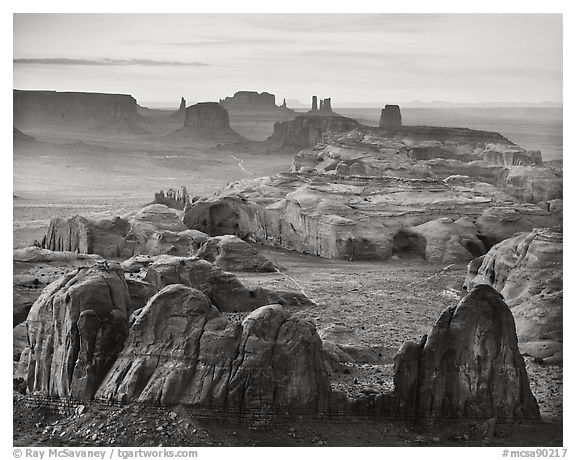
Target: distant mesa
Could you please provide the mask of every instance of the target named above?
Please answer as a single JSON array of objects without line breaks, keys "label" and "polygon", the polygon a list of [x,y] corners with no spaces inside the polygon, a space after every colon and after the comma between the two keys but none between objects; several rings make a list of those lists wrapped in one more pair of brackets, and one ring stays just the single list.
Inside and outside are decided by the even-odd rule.
[{"label": "distant mesa", "polygon": [[386,104],[384,109],[382,109],[379,127],[385,129],[397,129],[402,128],[402,119],[399,105],[390,105]]},{"label": "distant mesa", "polygon": [[134,124],[139,118],[136,99],[126,94],[87,93],[82,92],[30,91],[22,90],[13,90],[13,107],[14,125],[21,130],[26,130],[45,127],[83,127],[102,130],[129,131],[140,134],[146,131]]},{"label": "distant mesa", "polygon": [[277,113],[294,114],[293,110],[287,107],[285,98],[281,106],[277,106],[275,100],[275,95],[267,92],[259,93],[255,91],[238,91],[231,97],[227,97],[219,101],[220,105],[225,108],[231,113]]},{"label": "distant mesa", "polygon": [[228,111],[218,103],[214,102],[201,102],[186,108],[184,120],[184,126],[170,135],[171,139],[193,139],[207,141],[216,141],[233,142],[243,141],[247,140],[230,127]]}]

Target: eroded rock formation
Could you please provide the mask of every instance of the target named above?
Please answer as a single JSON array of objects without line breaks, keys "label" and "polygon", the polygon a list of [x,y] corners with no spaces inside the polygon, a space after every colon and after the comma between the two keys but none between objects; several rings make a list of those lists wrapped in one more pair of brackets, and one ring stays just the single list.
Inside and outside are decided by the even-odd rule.
[{"label": "eroded rock formation", "polygon": [[[177,403],[226,410],[232,413],[264,413],[268,411],[281,410],[294,413],[317,413],[326,404],[330,388],[328,378],[321,361],[321,342],[313,326],[306,321],[290,316],[278,305],[263,306],[251,313],[241,322],[219,313],[202,292],[180,285],[171,285],[159,292],[138,315],[132,327],[124,349],[97,394],[98,398],[105,399],[173,404]],[[156,333],[150,333],[152,324]]]},{"label": "eroded rock formation", "polygon": [[276,270],[272,261],[265,257],[258,251],[240,238],[234,235],[224,235],[210,238],[204,242],[196,255],[198,258],[206,260],[213,263],[224,270],[235,271],[260,272],[272,272]]},{"label": "eroded rock formation", "polygon": [[186,141],[191,140],[221,142],[237,142],[244,141],[244,138],[230,127],[229,115],[227,110],[221,104],[214,102],[202,102],[191,106],[186,109],[183,128],[174,132],[169,135],[170,139],[177,141]]},{"label": "eroded rock formation", "polygon": [[395,358],[394,379],[396,406],[394,410],[397,414],[426,420],[471,418],[496,419],[503,421],[518,419],[539,419],[539,407],[531,391],[523,359],[518,348],[516,332],[512,313],[498,292],[486,285],[479,285],[463,298],[457,306],[448,308],[443,312],[429,335],[419,343],[408,342],[403,345]]},{"label": "eroded rock formation", "polygon": [[279,303],[285,305],[310,305],[311,301],[301,293],[274,291],[262,288],[249,289],[241,283],[235,275],[222,270],[211,263],[201,259],[169,256],[159,256],[148,266],[144,280],[152,285],[158,291],[171,284],[182,284],[199,290],[208,296],[213,305],[217,307],[221,312],[240,312],[251,311],[261,306],[274,303]]},{"label": "eroded rock formation", "polygon": [[190,198],[187,191],[186,187],[182,186],[181,190],[168,189],[166,193],[162,190],[155,194],[153,204],[161,204],[169,207],[174,209],[183,210],[190,202]]},{"label": "eroded rock formation", "polygon": [[109,219],[92,220],[81,216],[75,216],[71,218],[56,218],[51,220],[48,232],[43,242],[45,248],[55,251],[68,251],[86,254],[98,254],[106,258],[128,258],[138,254],[162,254],[185,255],[193,254],[201,244],[197,231],[192,233],[183,224],[175,211],[164,205],[156,204],[146,207],[134,213]]},{"label": "eroded rock formation", "polygon": [[128,332],[129,295],[123,272],[117,264],[102,263],[89,268],[81,268],[66,274],[48,286],[34,304],[26,320],[28,339],[28,344],[21,356],[18,372],[26,381],[30,393],[50,396],[69,397],[80,400],[92,398],[105,375],[112,365],[121,349]]},{"label": "eroded rock formation", "polygon": [[[396,254],[403,257],[419,247],[422,237],[412,240],[404,238],[404,233],[411,228],[441,217],[456,220],[463,216],[469,217],[479,229],[478,238],[492,227],[485,225],[485,217],[494,206],[494,197],[471,189],[457,190],[441,181],[426,179],[403,179],[388,177],[347,177],[327,175],[300,174],[282,174],[272,177],[247,180],[231,184],[214,196],[197,201],[187,209],[183,221],[188,227],[199,230],[213,236],[231,234],[265,244],[329,258],[357,259],[386,259]],[[561,219],[534,205],[518,205],[501,204],[500,209],[509,210],[519,216],[521,222],[535,225]],[[475,252],[483,247],[473,237],[463,237],[462,242]],[[497,233],[488,233],[490,244],[501,241]],[[501,231],[502,240],[510,235],[504,232],[519,226],[515,223]]]},{"label": "eroded rock formation", "polygon": [[238,91],[231,97],[222,98],[219,103],[231,113],[269,114],[272,114],[280,112],[288,112],[293,113],[294,111],[288,108],[285,101],[281,106],[276,106],[275,95],[265,92],[259,93],[255,91]]},{"label": "eroded rock formation", "polygon": [[561,362],[563,345],[562,325],[563,311],[563,267],[562,263],[563,237],[561,228],[554,229],[537,229],[531,232],[521,233],[497,244],[484,256],[470,262],[465,286],[470,289],[479,284],[488,284],[501,292],[506,302],[510,307],[515,319],[521,351],[535,357],[541,358],[548,362]]},{"label": "eroded rock formation", "polygon": [[399,105],[387,105],[382,109],[379,127],[383,129],[398,129],[402,127],[402,119]]},{"label": "eroded rock formation", "polygon": [[278,122],[274,124],[274,133],[267,140],[268,143],[277,145],[281,148],[298,150],[310,147],[315,145],[322,140],[323,135],[328,132],[347,132],[359,125],[357,121],[353,119],[340,116],[323,116],[301,115],[290,121]]}]

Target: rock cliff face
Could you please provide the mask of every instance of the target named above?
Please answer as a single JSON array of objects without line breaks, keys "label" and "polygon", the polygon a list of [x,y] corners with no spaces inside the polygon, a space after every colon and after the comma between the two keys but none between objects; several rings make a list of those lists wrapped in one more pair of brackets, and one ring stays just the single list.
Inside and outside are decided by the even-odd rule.
[{"label": "rock cliff face", "polygon": [[324,134],[330,131],[335,132],[345,132],[351,130],[360,125],[357,121],[350,118],[339,116],[325,116],[301,115],[290,121],[278,122],[274,124],[274,132],[266,142],[277,145],[281,148],[299,150],[313,146],[321,140]]},{"label": "rock cliff face", "polygon": [[225,142],[237,142],[246,140],[230,127],[229,116],[228,111],[222,106],[215,102],[203,102],[191,106],[186,109],[183,128],[176,131],[169,135],[170,139],[177,141],[182,140],[214,141]]},{"label": "rock cliff face", "polygon": [[221,99],[219,103],[231,113],[271,114],[278,113],[294,113],[294,111],[286,107],[285,103],[280,106],[276,106],[275,95],[265,92],[260,93],[253,91],[237,91],[233,97],[228,97]]},{"label": "rock cliff face", "polygon": [[[449,218],[455,221],[464,216],[475,222],[487,209],[494,207],[493,197],[471,189],[457,190],[440,181],[419,179],[377,178],[298,174],[283,174],[272,177],[248,180],[231,184],[213,197],[200,200],[188,207],[183,222],[190,228],[199,230],[213,236],[231,234],[265,244],[330,258],[357,259],[387,259],[395,254],[401,257],[412,255],[425,239],[424,235],[416,239],[405,238],[406,230],[441,217]],[[561,219],[536,206],[529,206],[532,222],[547,222]],[[483,230],[479,228],[475,238],[468,237],[461,240],[465,247],[469,239],[468,260],[484,246],[477,241]],[[524,205],[516,206],[510,203],[502,207],[513,210],[521,217],[527,212]]]},{"label": "rock cliff face", "polygon": [[402,127],[402,119],[399,105],[386,105],[384,109],[382,109],[379,127],[383,129],[397,129]]},{"label": "rock cliff face", "polygon": [[14,90],[13,97],[14,125],[20,129],[29,129],[47,125],[75,126],[85,124],[96,126],[105,123],[137,118],[137,102],[132,96],[121,94],[88,93],[72,92],[40,91],[28,91]]},{"label": "rock cliff face", "polygon": [[514,321],[510,310],[498,292],[486,285],[478,285],[455,307],[450,307],[443,312],[429,335],[424,337],[420,344],[409,342],[404,344],[395,358],[394,371],[394,383],[397,414],[427,420],[469,418],[496,418],[502,421],[518,419],[539,419],[539,410],[536,400],[531,392],[524,362],[518,347]]},{"label": "rock cliff face", "polygon": [[124,274],[117,264],[101,264],[87,268],[81,268],[63,276],[48,286],[34,304],[27,318],[28,344],[21,357],[18,373],[25,378],[30,393],[79,399],[91,399],[121,350],[128,331],[129,296]]},{"label": "rock cliff face", "polygon": [[471,262],[468,267],[468,274],[465,285],[469,290],[479,284],[488,284],[500,292],[510,307],[516,322],[521,351],[535,357],[541,358],[548,362],[562,362],[563,272],[562,260],[563,242],[562,228],[554,229],[537,229],[531,232],[520,233],[494,246],[486,255]]},{"label": "rock cliff face", "polygon": [[171,404],[181,403],[237,413],[259,414],[268,411],[281,410],[296,413],[317,413],[322,405],[326,404],[330,388],[328,378],[321,361],[321,342],[311,323],[290,316],[278,305],[264,306],[251,313],[241,322],[218,312],[204,295],[198,291],[181,285],[171,285],[159,292],[138,315],[132,327],[124,349],[98,392],[97,397],[103,399]]}]

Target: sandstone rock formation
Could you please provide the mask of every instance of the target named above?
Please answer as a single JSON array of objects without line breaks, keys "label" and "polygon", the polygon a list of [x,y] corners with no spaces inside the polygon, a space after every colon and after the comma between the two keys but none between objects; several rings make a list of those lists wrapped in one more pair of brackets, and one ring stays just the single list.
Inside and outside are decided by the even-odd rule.
[{"label": "sandstone rock formation", "polygon": [[170,139],[177,141],[197,141],[220,142],[241,142],[246,140],[230,127],[229,115],[227,110],[222,106],[215,102],[202,102],[191,106],[186,109],[183,129],[182,128],[174,132],[169,135]]},{"label": "sandstone rock formation", "polygon": [[26,381],[30,393],[50,396],[71,397],[80,400],[92,398],[106,373],[112,365],[121,349],[128,332],[129,295],[123,272],[117,264],[100,264],[92,267],[78,269],[61,277],[46,288],[31,309],[26,322],[28,333],[28,344],[21,357],[18,372]]},{"label": "sandstone rock formation", "polygon": [[[492,224],[486,226],[489,209],[494,207],[494,197],[469,189],[457,190],[441,181],[426,179],[403,179],[388,177],[354,177],[288,173],[266,178],[252,179],[230,184],[227,188],[210,197],[198,200],[187,209],[183,220],[187,226],[214,236],[234,234],[244,239],[330,258],[357,259],[387,259],[396,254],[403,257],[419,246],[419,239],[409,242],[404,238],[406,230],[441,217],[456,220],[463,216],[471,218],[480,231],[477,236],[481,241],[485,231],[490,245],[509,236],[506,232],[518,227],[518,223],[535,225],[545,220],[559,222],[559,218],[534,205],[501,204],[501,210],[513,210],[521,219],[513,225],[505,225],[497,233],[491,232]],[[492,221],[501,220],[497,215]]]},{"label": "sandstone rock formation", "polygon": [[213,263],[217,266],[224,270],[233,271],[260,272],[271,272],[275,271],[274,264],[253,247],[235,235],[224,235],[209,238],[201,247],[196,255],[198,258],[206,260]]},{"label": "sandstone rock formation", "polygon": [[466,218],[462,218],[455,221],[450,218],[439,218],[411,228],[405,231],[405,235],[412,235],[416,240],[418,235],[424,238],[420,249],[421,254],[427,261],[448,263],[466,260],[470,260],[486,253],[487,249],[479,237],[479,230],[472,219]]},{"label": "sandstone rock formation", "polygon": [[394,410],[397,414],[427,420],[469,418],[497,419],[503,421],[518,419],[539,419],[539,407],[531,391],[523,359],[518,348],[514,320],[508,307],[498,292],[486,285],[479,285],[463,298],[457,306],[446,309],[441,315],[428,337],[424,336],[420,344],[408,342],[403,345],[395,358],[394,379],[396,406]]},{"label": "sandstone rock formation", "polygon": [[161,204],[177,210],[183,210],[190,202],[190,198],[187,191],[186,187],[182,186],[181,190],[168,189],[166,193],[162,190],[156,193],[152,204]]},{"label": "sandstone rock formation", "polygon": [[273,291],[261,288],[250,289],[244,286],[233,274],[223,271],[211,263],[201,259],[169,256],[161,256],[148,266],[144,281],[148,282],[158,291],[170,284],[182,284],[202,291],[221,312],[240,312],[251,311],[261,306],[274,303],[279,303],[285,305],[310,305],[311,301],[302,294],[293,292]]},{"label": "sandstone rock formation", "polygon": [[192,405],[240,414],[266,414],[269,410],[296,413],[318,413],[327,400],[330,389],[328,378],[321,361],[321,342],[314,328],[310,323],[289,315],[278,305],[263,306],[249,314],[242,322],[236,321],[215,309],[205,295],[194,289],[180,285],[171,285],[159,292],[137,316],[123,350],[98,391],[97,399]]},{"label": "sandstone rock formation", "polygon": [[185,119],[186,111],[186,101],[184,97],[182,97],[181,100],[179,107],[174,113],[170,115],[170,119],[173,120],[182,121]]},{"label": "sandstone rock formation", "polygon": [[511,167],[505,183],[507,193],[517,197],[525,202],[536,203],[563,198],[563,176],[561,172],[545,167]]},{"label": "sandstone rock formation", "polygon": [[71,218],[56,218],[51,220],[48,232],[43,242],[45,248],[55,251],[68,251],[86,254],[98,254],[106,258],[128,258],[138,254],[160,254],[189,255],[195,252],[204,240],[198,232],[192,232],[184,226],[176,212],[164,205],[156,204],[146,207],[134,213],[110,219],[91,220],[80,216],[75,216]]},{"label": "sandstone rock formation", "polygon": [[399,105],[390,105],[386,104],[384,109],[382,109],[379,127],[383,129],[398,129],[402,127],[402,119]]},{"label": "sandstone rock formation", "polygon": [[488,284],[502,293],[504,299],[510,307],[515,319],[521,351],[535,357],[541,358],[548,362],[562,362],[563,272],[562,259],[563,243],[562,228],[555,229],[537,229],[531,232],[521,233],[494,246],[486,255],[471,262],[468,267],[468,275],[464,286],[470,289],[479,284]]},{"label": "sandstone rock formation", "polygon": [[265,92],[259,93],[255,91],[239,91],[235,93],[233,97],[228,97],[221,99],[219,103],[231,113],[267,114],[273,114],[281,112],[286,113],[295,113],[292,109],[287,108],[285,102],[280,106],[276,106],[275,99],[275,95]]},{"label": "sandstone rock formation", "polygon": [[274,133],[266,140],[270,144],[277,145],[283,149],[289,149],[298,150],[313,146],[320,141],[325,133],[330,132],[347,132],[359,125],[357,121],[353,119],[340,116],[324,116],[320,117],[307,114],[298,116],[294,120],[274,123]]},{"label": "sandstone rock formation", "polygon": [[129,95],[119,94],[70,92],[13,90],[13,104],[14,124],[17,128],[25,130],[48,126],[57,126],[61,127],[85,125],[96,127],[105,123],[138,119],[136,99]]}]

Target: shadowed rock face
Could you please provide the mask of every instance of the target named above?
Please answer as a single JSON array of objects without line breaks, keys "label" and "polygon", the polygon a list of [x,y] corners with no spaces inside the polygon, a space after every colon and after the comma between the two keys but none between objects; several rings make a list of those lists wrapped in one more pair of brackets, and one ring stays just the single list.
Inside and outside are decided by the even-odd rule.
[{"label": "shadowed rock face", "polygon": [[45,125],[70,125],[87,124],[96,125],[114,120],[127,120],[137,117],[137,102],[131,95],[116,94],[69,92],[43,91],[30,91],[14,90],[14,101],[13,105],[15,126],[21,129],[25,129]]},{"label": "shadowed rock face", "polygon": [[171,285],[159,292],[138,315],[132,327],[124,349],[97,394],[98,398],[125,401],[151,402],[165,404],[187,404],[246,413],[283,409],[296,412],[317,413],[327,402],[330,389],[327,375],[322,363],[322,345],[314,327],[306,321],[289,316],[279,305],[264,306],[254,311],[241,322],[231,319],[211,306],[208,298],[198,291],[181,285]]},{"label": "shadowed rock face", "polygon": [[554,229],[537,229],[531,232],[519,234],[496,245],[483,257],[473,260],[469,265],[465,287],[470,289],[479,284],[488,284],[501,293],[512,311],[516,324],[522,352],[552,363],[562,361],[563,285],[563,268],[562,263],[563,237],[561,228]]},{"label": "shadowed rock face", "polygon": [[394,380],[397,415],[401,415],[429,420],[459,418],[495,418],[505,420],[540,418],[537,402],[531,392],[523,358],[518,349],[514,320],[508,307],[498,292],[486,285],[479,285],[473,290],[455,307],[450,307],[443,312],[428,337],[424,337],[420,344],[408,342],[403,345],[395,359],[395,371]]},{"label": "shadowed rock face", "polygon": [[82,268],[65,275],[47,287],[32,307],[27,319],[28,345],[21,355],[18,374],[26,380],[29,391],[34,394],[74,398],[80,400],[92,398],[103,378],[114,362],[128,333],[129,294],[123,271],[116,265],[108,266],[100,264],[89,268]]}]

